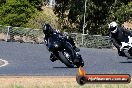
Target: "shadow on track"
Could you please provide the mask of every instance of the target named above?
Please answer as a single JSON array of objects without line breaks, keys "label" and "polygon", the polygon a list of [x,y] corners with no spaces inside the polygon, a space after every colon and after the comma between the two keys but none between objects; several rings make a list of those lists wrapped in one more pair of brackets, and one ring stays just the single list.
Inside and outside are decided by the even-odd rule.
[{"label": "shadow on track", "polygon": [[119,62],[122,63],[132,63],[132,61],[127,61],[125,62]]},{"label": "shadow on track", "polygon": [[[52,67],[55,68],[71,68],[69,67]],[[73,67],[74,69],[78,67]]]}]

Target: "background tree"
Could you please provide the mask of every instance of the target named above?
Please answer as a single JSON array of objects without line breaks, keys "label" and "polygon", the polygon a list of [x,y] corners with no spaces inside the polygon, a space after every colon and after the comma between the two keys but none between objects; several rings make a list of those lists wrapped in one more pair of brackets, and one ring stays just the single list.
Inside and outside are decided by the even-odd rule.
[{"label": "background tree", "polygon": [[0,4],[5,3],[7,1],[5,0],[0,0]]},{"label": "background tree", "polygon": [[0,9],[0,24],[4,25],[19,26],[17,27],[22,26],[27,22],[28,22],[28,20],[36,10],[31,4],[28,4],[30,3],[26,0],[6,0],[6,3],[1,6]]},{"label": "background tree", "polygon": [[28,27],[36,29],[41,29],[42,27],[42,23],[43,25],[46,21],[46,23],[50,23],[54,28],[58,28],[59,26],[58,21],[58,17],[56,16],[51,8],[45,8],[47,7],[43,8],[43,11],[36,11],[31,17],[28,22],[28,23],[25,24],[26,27]]},{"label": "background tree", "polygon": [[[84,10],[85,6],[84,4],[86,0],[56,0],[56,4],[53,10],[55,11],[53,12],[57,15],[58,19],[58,22],[54,21],[52,22],[53,19],[57,20],[56,19],[56,17],[53,13],[52,16],[49,14],[48,13],[53,9],[45,10],[47,9],[42,9],[46,4],[48,0],[0,0],[0,24],[5,25],[18,26],[22,26],[35,28],[39,28],[42,20],[39,18],[41,18],[45,21],[49,21],[49,22],[54,24],[55,25],[59,23],[61,25],[60,26],[56,28],[59,28],[65,31],[74,32],[82,32],[84,16]],[[110,23],[112,21],[116,21],[120,23],[121,24],[124,22],[132,19],[132,1],[130,0],[87,0],[86,21],[87,27],[86,25],[85,32],[89,31],[87,32],[90,34],[96,34],[107,35],[108,31],[108,23]],[[48,11],[44,13],[43,12],[44,10]],[[34,23],[35,22],[36,24],[36,26],[33,25]],[[37,20],[38,18],[38,21],[36,21],[34,21],[34,19]],[[51,20],[48,19],[50,18]]]},{"label": "background tree", "polygon": [[47,1],[45,0],[28,0],[30,4],[39,10],[42,10],[41,7],[43,4],[43,2]]},{"label": "background tree", "polygon": [[71,9],[69,8],[70,6],[69,7],[70,3],[70,0],[56,0],[56,4],[57,3],[54,8],[54,13],[58,16],[59,20],[58,22],[59,22],[61,30],[62,29],[67,29],[65,28],[69,29],[70,28],[66,28],[70,26],[68,26],[69,24],[67,22],[67,13],[68,15],[67,10]]},{"label": "background tree", "polygon": [[[85,33],[88,29],[89,34],[98,34],[107,35],[108,31],[107,32],[108,28],[107,27],[108,23],[114,20],[115,21],[117,21],[121,23],[131,18],[131,3],[130,5],[131,0],[87,0],[87,4],[86,19],[87,27],[85,29]],[[82,32],[83,19],[84,9],[84,4],[85,0],[66,0],[68,1],[62,0],[57,0],[56,3],[55,10],[54,10],[57,15],[58,13],[58,17],[62,19],[60,20],[64,20],[64,14],[67,10],[68,15],[67,13],[68,21],[71,23],[69,24],[74,24],[76,30],[79,30],[77,31]],[[126,10],[123,10],[124,9]]]}]

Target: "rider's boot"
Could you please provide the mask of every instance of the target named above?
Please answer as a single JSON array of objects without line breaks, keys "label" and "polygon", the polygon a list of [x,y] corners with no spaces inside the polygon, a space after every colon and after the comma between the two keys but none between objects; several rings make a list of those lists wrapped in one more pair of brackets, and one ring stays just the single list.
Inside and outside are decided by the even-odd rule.
[{"label": "rider's boot", "polygon": [[50,58],[51,61],[53,62],[57,60],[56,56],[55,55],[51,53]]},{"label": "rider's boot", "polygon": [[125,53],[122,51],[118,51],[118,55],[124,57],[126,57]]},{"label": "rider's boot", "polygon": [[73,49],[77,52],[79,52],[81,50],[75,46],[73,46]]}]

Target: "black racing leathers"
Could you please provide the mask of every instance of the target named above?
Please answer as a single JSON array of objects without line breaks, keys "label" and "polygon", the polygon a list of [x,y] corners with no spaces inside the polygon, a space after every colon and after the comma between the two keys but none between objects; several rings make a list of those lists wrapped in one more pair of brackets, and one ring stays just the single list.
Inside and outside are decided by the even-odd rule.
[{"label": "black racing leathers", "polygon": [[49,34],[45,34],[45,38],[44,39],[47,45],[49,43],[48,40],[50,36],[54,33],[55,33],[64,37],[64,39],[68,42],[74,47],[76,47],[74,42],[72,38],[68,36],[68,37],[63,35],[63,34],[54,30],[53,33]]},{"label": "black racing leathers", "polygon": [[[51,36],[51,35],[55,33],[56,34],[62,36],[65,40],[66,41],[70,43],[73,47],[73,49],[77,50],[78,52],[79,50],[78,51],[77,49],[74,42],[72,38],[68,36],[65,36],[65,35],[61,33],[56,31],[57,30],[53,30],[52,33],[48,34],[50,33],[45,34],[45,38],[44,39],[47,47],[50,42],[49,39]],[[50,56],[50,60],[53,62],[56,60],[58,59],[54,56],[59,54],[55,51],[53,51]]]},{"label": "black racing leathers", "polygon": [[116,33],[111,33],[110,31],[110,37],[113,44],[117,49],[119,54],[119,55],[123,53],[120,51],[121,46],[122,46],[121,42],[125,42],[123,41],[128,42],[128,38],[127,40],[128,36],[132,36],[132,32],[131,31],[121,27],[119,27],[118,26],[117,31]]}]

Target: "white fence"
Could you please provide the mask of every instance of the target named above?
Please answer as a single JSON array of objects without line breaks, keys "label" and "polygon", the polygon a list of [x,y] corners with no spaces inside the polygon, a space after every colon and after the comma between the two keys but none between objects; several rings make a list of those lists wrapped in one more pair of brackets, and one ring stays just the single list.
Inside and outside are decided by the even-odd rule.
[{"label": "white fence", "polygon": [[38,43],[42,43],[43,42],[43,38],[44,36],[42,32],[42,30],[38,29],[34,29],[28,28],[18,27],[4,26],[0,25],[0,40],[7,41],[12,41],[25,42]]},{"label": "white fence", "polygon": [[[77,45],[81,47],[94,48],[112,48],[113,46],[110,40],[109,36],[94,35],[92,35],[84,34],[86,35],[78,34],[74,34],[76,33],[72,34],[71,33],[72,39],[73,37]],[[83,37],[83,44],[82,41],[82,35]]]}]

